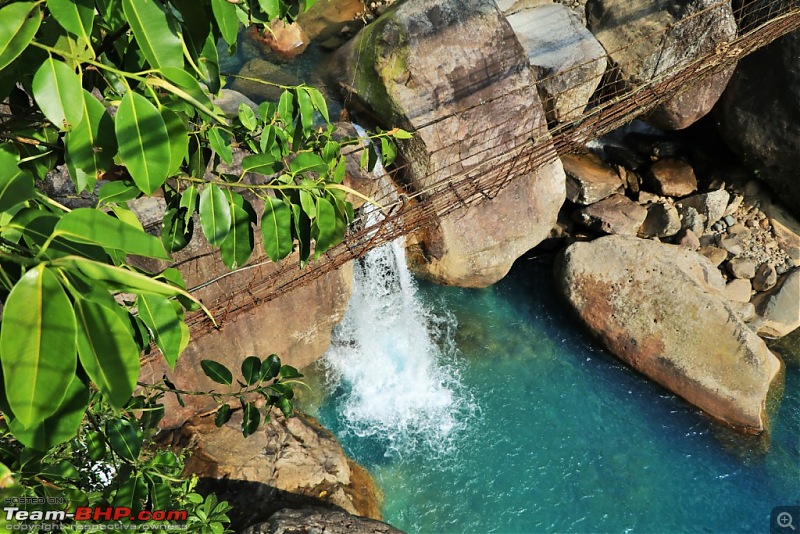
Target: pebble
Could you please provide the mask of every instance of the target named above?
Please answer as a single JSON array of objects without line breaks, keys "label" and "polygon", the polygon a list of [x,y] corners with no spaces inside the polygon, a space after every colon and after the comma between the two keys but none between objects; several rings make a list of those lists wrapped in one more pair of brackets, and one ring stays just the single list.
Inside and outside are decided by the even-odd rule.
[{"label": "pebble", "polygon": [[751,279],[755,277],[756,271],[756,264],[753,260],[745,258],[735,258],[728,261],[727,265],[727,269],[731,276],[738,279]]},{"label": "pebble", "polygon": [[736,219],[731,215],[726,215],[723,219],[725,223],[729,228],[735,224],[736,224]]},{"label": "pebble", "polygon": [[767,291],[776,285],[777,281],[777,273],[774,267],[770,264],[765,262],[760,265],[759,266],[756,271],[755,276],[752,281],[753,288],[758,291]]}]

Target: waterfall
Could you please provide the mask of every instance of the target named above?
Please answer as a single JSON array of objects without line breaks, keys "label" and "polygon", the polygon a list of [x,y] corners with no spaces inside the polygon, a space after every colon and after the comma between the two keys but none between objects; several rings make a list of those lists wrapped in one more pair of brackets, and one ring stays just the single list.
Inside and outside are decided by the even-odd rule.
[{"label": "waterfall", "polygon": [[416,282],[406,266],[404,242],[402,238],[371,251],[356,263],[352,296],[344,318],[334,331],[332,346],[323,360],[333,387],[345,392],[345,398],[338,404],[338,415],[345,432],[379,441],[387,456],[397,455],[423,445],[433,452],[445,452],[475,411],[472,402],[460,384],[460,377],[453,358],[456,354],[454,339],[455,317],[444,312],[435,312],[420,299]]}]

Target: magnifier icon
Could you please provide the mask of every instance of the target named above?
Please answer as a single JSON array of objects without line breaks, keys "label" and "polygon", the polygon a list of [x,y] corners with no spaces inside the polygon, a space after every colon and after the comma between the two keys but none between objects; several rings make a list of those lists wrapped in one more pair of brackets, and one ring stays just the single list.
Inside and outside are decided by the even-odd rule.
[{"label": "magnifier icon", "polygon": [[776,520],[778,525],[782,528],[789,528],[793,531],[797,531],[793,524],[793,519],[791,514],[787,512],[782,512],[778,514]]}]

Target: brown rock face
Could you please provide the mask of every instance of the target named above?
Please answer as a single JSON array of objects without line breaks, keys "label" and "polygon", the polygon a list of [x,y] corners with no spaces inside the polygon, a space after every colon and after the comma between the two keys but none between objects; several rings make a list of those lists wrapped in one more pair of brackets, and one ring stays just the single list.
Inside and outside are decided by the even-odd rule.
[{"label": "brown rock face", "polygon": [[593,230],[600,232],[611,234],[636,235],[648,215],[648,210],[637,203],[620,194],[614,194],[606,199],[581,209],[578,213],[581,222]]},{"label": "brown rock face", "polygon": [[646,175],[646,184],[654,190],[658,194],[666,196],[681,197],[692,194],[696,190],[698,185],[695,174],[691,166],[683,161],[668,158],[660,160],[652,165]]},{"label": "brown rock face", "polygon": [[246,439],[241,436],[241,411],[236,411],[229,423],[219,428],[215,427],[213,415],[193,418],[173,434],[163,438],[175,446],[189,447],[191,454],[186,463],[186,472],[199,475],[204,489],[216,492],[221,499],[228,500],[234,508],[230,515],[236,530],[266,519],[276,511],[287,506],[335,506],[349,513],[380,519],[378,492],[369,474],[362,468],[348,459],[336,438],[313,418],[299,412],[287,420],[274,409],[271,420]]},{"label": "brown rock face", "polygon": [[309,43],[309,37],[301,26],[296,23],[292,23],[288,24],[279,20],[275,20],[269,25],[269,29],[264,30],[262,34],[257,32],[253,36],[264,45],[279,58],[285,60],[290,60],[304,52]]},{"label": "brown rock face", "polygon": [[[586,5],[588,27],[602,44],[617,67],[622,81],[632,87],[636,87],[670,70],[687,64],[701,56],[714,51],[719,44],[732,40],[736,34],[736,26],[730,3],[720,3],[715,0],[689,0],[678,2],[671,0],[589,0]],[[666,129],[683,129],[709,112],[719,98],[732,74],[733,67],[716,74],[688,84],[675,96],[655,110],[647,120]]]},{"label": "brown rock face", "polygon": [[567,190],[567,198],[573,203],[587,205],[597,202],[615,193],[621,192],[623,184],[616,172],[608,166],[604,164],[600,158],[593,154],[568,154],[562,157],[562,162],[567,178],[566,186]]},{"label": "brown rock face", "polygon": [[562,257],[557,275],[557,284],[582,321],[609,351],[637,370],[716,418],[746,432],[761,432],[767,428],[766,401],[771,385],[779,374],[781,363],[743,321],[723,296],[724,282],[720,273],[705,257],[681,247],[621,236],[607,236],[588,243],[576,243],[569,247]]},{"label": "brown rock face", "polygon": [[415,137],[399,146],[402,157],[408,162],[407,177],[411,190],[422,191],[433,185],[473,179],[507,181],[511,184],[502,190],[471,190],[464,195],[465,199],[483,201],[442,216],[433,227],[409,239],[410,261],[417,271],[441,283],[465,286],[485,286],[495,282],[507,273],[515,259],[544,239],[554,224],[565,196],[564,175],[559,161],[544,165],[531,172],[519,170],[519,155],[533,136],[547,136],[544,113],[529,73],[527,57],[509,25],[492,0],[421,0],[402,3],[368,26],[333,57],[333,75],[350,101],[373,113],[384,126],[398,126],[415,131]]}]

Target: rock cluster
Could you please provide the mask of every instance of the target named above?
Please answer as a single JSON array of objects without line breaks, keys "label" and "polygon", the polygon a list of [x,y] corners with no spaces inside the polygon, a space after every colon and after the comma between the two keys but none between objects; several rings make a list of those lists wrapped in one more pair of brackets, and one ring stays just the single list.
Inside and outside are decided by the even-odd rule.
[{"label": "rock cluster", "polygon": [[268,518],[277,511],[285,507],[312,506],[329,508],[380,520],[379,494],[369,474],[359,465],[348,459],[336,438],[313,418],[298,411],[289,420],[273,409],[271,420],[245,440],[241,435],[241,412],[237,410],[227,424],[217,429],[213,415],[193,417],[178,429],[160,436],[162,443],[190,450],[191,454],[186,463],[186,472],[200,476],[201,489],[214,492],[233,506],[231,513],[232,525],[237,531]]}]

